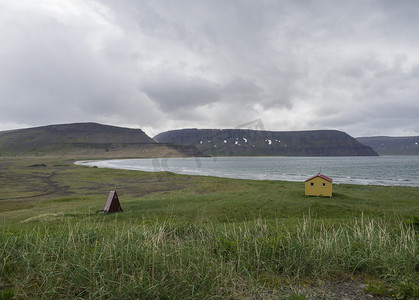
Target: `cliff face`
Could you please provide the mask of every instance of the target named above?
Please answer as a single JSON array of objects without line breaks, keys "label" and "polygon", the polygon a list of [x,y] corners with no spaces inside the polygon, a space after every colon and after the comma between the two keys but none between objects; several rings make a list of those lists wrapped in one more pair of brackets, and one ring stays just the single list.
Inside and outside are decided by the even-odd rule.
[{"label": "cliff face", "polygon": [[159,144],[147,135],[140,129],[134,129],[118,127],[93,123],[76,123],[72,124],[51,125],[39,127],[6,131],[0,132],[0,155],[5,156],[13,156],[17,155],[32,156],[58,156],[117,157],[155,157],[178,156],[193,156],[198,155],[195,147],[176,146]]},{"label": "cliff face", "polygon": [[378,136],[373,137],[363,137],[357,138],[358,141],[365,145],[369,146],[375,150],[379,155],[419,155],[419,136],[401,137],[394,137]]},{"label": "cliff face", "polygon": [[192,145],[197,147],[199,151],[207,155],[214,156],[218,155],[221,156],[376,156],[377,154],[373,149],[360,143],[346,133],[332,130],[306,131],[283,132],[250,130],[236,129],[226,129],[222,130],[212,129],[185,129],[181,130],[175,130],[161,133],[154,137],[157,142],[185,145]]}]

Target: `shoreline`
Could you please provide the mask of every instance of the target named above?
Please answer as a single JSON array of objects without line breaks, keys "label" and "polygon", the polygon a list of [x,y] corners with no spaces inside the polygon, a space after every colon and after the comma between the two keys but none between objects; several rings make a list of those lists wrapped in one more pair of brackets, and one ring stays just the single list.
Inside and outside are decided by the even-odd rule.
[{"label": "shoreline", "polygon": [[[218,168],[217,163],[218,159],[231,163],[231,161],[238,161],[245,162],[252,159],[259,160],[277,160],[281,162],[294,160],[300,161],[314,158],[312,157],[272,157],[268,156],[260,157],[235,157],[205,157],[169,158],[147,158],[107,159],[77,160],[73,164],[100,168],[104,168],[150,172],[170,172],[175,174],[197,176],[205,176],[221,178],[251,180],[264,181],[262,180],[274,181],[303,182],[312,175],[310,171],[304,172],[290,172],[286,170],[282,173],[277,170],[254,171],[234,169],[222,168]],[[419,181],[411,181],[411,179],[402,178],[398,179],[380,178],[367,178],[358,176],[344,175],[335,172],[332,176],[334,184],[345,184],[369,186],[371,185],[386,186],[419,187]],[[188,162],[189,165],[176,164],[171,166],[167,165],[169,160],[177,162],[180,160]],[[412,158],[409,156],[385,156],[384,159],[399,158]],[[330,157],[313,157],[320,161],[330,159]],[[146,162],[146,164],[136,165],[136,161]],[[343,157],[346,159],[356,159],[360,157]],[[331,159],[341,159],[342,157],[334,157]],[[124,164],[124,162],[133,162],[129,164]],[[191,160],[196,162],[191,164]]]}]

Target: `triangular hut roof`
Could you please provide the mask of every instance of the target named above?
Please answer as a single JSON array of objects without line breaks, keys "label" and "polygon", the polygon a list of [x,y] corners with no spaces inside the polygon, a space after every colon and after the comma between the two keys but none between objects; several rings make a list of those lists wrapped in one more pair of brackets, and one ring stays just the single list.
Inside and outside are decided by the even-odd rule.
[{"label": "triangular hut roof", "polygon": [[333,182],[333,179],[330,178],[320,173],[317,174],[305,180],[305,182],[306,182],[317,177],[320,177],[331,183]]},{"label": "triangular hut roof", "polygon": [[122,208],[119,201],[116,191],[110,191],[104,208],[103,208],[102,212],[110,213],[119,212],[123,212]]}]

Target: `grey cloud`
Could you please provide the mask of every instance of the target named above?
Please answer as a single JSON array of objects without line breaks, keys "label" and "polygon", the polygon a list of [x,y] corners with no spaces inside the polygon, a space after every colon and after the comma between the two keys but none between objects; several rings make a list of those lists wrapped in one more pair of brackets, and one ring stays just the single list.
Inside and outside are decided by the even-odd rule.
[{"label": "grey cloud", "polygon": [[367,132],[419,132],[415,115],[417,111],[419,62],[417,34],[419,7],[415,1],[349,1],[338,3],[332,0],[306,1],[247,0],[243,1],[191,1],[70,0],[65,2],[43,0],[36,4],[28,0],[16,2],[0,0],[0,31],[3,41],[0,45],[0,124],[19,124],[37,125],[62,122],[91,121],[147,127],[156,131],[182,127],[232,127],[261,117],[266,129],[278,130],[336,128],[357,136]]},{"label": "grey cloud", "polygon": [[[0,87],[1,101],[8,104],[3,104],[1,116],[3,121],[24,124],[40,125],[44,124],[83,121],[122,122],[129,116],[132,120],[126,123],[135,124],[138,119],[147,119],[154,114],[152,111],[139,118],[138,114],[150,106],[145,100],[134,103],[133,98],[141,99],[141,95],[136,95],[135,88],[130,86],[130,76],[125,65],[114,64],[114,60],[106,56],[110,53],[101,50],[103,42],[105,48],[114,41],[112,34],[100,32],[95,20],[82,20],[87,24],[81,25],[77,14],[69,16],[70,20],[59,20],[48,12],[35,9],[36,13],[20,17],[12,16],[8,24],[0,29],[1,34],[7,41],[7,46],[0,48]],[[135,115],[131,114],[135,110],[139,112]],[[118,50],[124,56],[124,50]],[[104,26],[112,27],[111,23]],[[121,116],[115,118],[116,113]]]},{"label": "grey cloud", "polygon": [[[416,66],[406,67],[404,56],[395,56],[391,62],[381,62],[375,58],[370,56],[365,58],[351,60],[325,77],[325,90],[324,95],[330,99],[317,108],[316,114],[323,115],[321,119],[315,120],[311,123],[318,126],[335,127],[342,129],[351,130],[357,135],[367,132],[372,132],[380,134],[387,134],[384,132],[395,132],[400,133],[402,128],[410,132],[416,132],[419,124],[417,116],[419,111],[419,105],[417,101],[419,93],[415,87],[419,84]],[[334,97],[326,93],[335,90]]]},{"label": "grey cloud", "polygon": [[263,88],[257,82],[237,76],[233,78],[222,87],[222,92],[225,97],[232,100],[239,101],[244,101],[242,100],[250,101],[254,101],[260,99],[265,92]]},{"label": "grey cloud", "polygon": [[198,77],[191,77],[180,74],[159,73],[144,80],[141,84],[141,90],[149,96],[154,102],[158,104],[161,109],[166,112],[172,112],[176,110],[186,110],[195,107],[206,105],[215,102],[220,99],[219,87],[215,84]]}]

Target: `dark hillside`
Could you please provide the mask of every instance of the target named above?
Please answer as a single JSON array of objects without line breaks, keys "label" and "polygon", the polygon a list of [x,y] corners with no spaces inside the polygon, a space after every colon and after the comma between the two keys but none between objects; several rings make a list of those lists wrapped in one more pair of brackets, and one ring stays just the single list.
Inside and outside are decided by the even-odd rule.
[{"label": "dark hillside", "polygon": [[373,136],[375,137],[361,137],[357,138],[358,141],[365,145],[369,146],[375,150],[379,155],[419,155],[419,136],[401,137]]},{"label": "dark hillside", "polygon": [[183,147],[167,145],[161,145],[148,136],[140,129],[134,129],[118,127],[93,123],[76,123],[72,124],[53,125],[24,129],[13,130],[0,132],[0,155],[5,156],[14,156],[18,155],[33,156],[59,155],[72,156],[76,155],[97,156],[127,157],[160,156],[185,156],[196,155],[196,150],[192,147]]},{"label": "dark hillside", "polygon": [[303,131],[294,131],[286,132],[233,129],[185,129],[181,130],[175,130],[161,133],[153,138],[159,142],[177,144],[197,147],[199,151],[207,155],[234,156],[346,156],[376,156],[377,154],[373,149],[360,143],[346,133],[333,130]]}]

